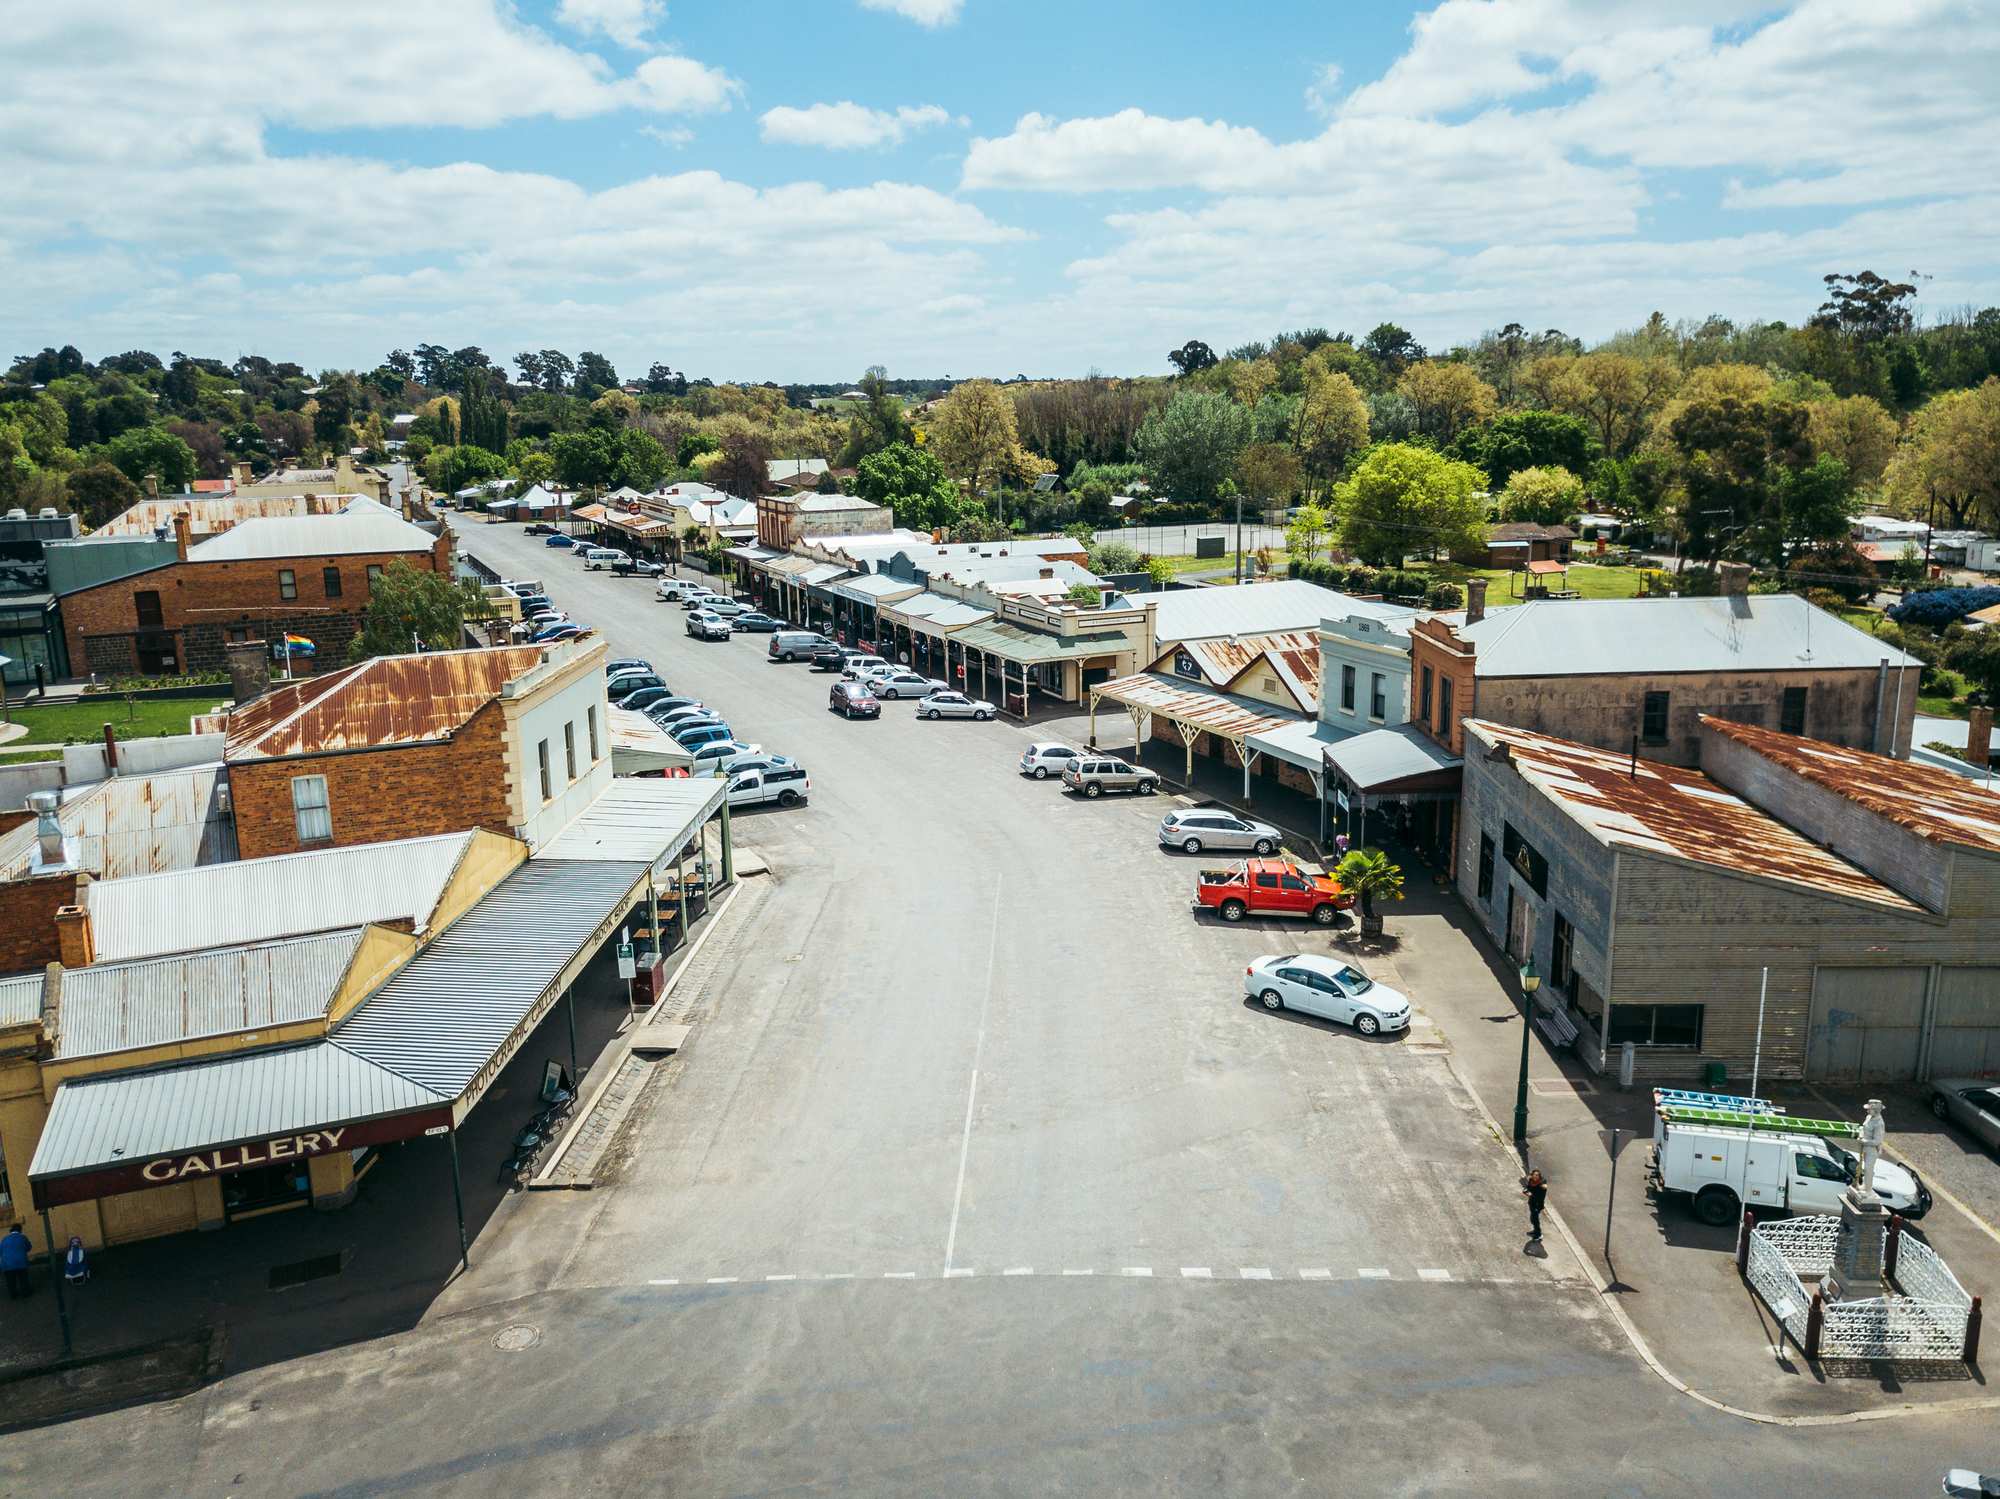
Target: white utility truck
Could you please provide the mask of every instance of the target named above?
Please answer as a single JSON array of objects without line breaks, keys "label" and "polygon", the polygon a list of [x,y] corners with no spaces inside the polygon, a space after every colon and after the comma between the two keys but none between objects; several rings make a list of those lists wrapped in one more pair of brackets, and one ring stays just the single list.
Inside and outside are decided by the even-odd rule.
[{"label": "white utility truck", "polygon": [[[1793,1117],[1765,1099],[1656,1088],[1654,1144],[1646,1172],[1649,1193],[1686,1197],[1696,1218],[1716,1226],[1736,1221],[1744,1208],[1806,1214],[1838,1214],[1841,1197],[1860,1172],[1859,1156],[1840,1142],[1859,1140],[1859,1126],[1846,1121]],[[1878,1197],[1893,1212],[1911,1221],[1923,1217],[1933,1199],[1911,1170],[1883,1158],[1876,1163],[1873,1186]]]}]

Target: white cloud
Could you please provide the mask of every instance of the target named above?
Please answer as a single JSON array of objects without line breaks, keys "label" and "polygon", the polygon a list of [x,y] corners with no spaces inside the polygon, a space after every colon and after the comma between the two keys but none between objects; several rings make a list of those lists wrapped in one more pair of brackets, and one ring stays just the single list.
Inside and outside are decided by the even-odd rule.
[{"label": "white cloud", "polygon": [[624,47],[635,49],[648,45],[647,33],[663,17],[665,8],[661,0],[559,0],[555,16],[559,22],[585,34],[599,34]]},{"label": "white cloud", "polygon": [[964,0],[861,0],[862,8],[899,14],[927,28],[936,28],[955,22],[962,11]]},{"label": "white cloud", "polygon": [[819,103],[806,107],[780,106],[767,111],[760,119],[761,134],[765,142],[853,150],[899,144],[914,132],[951,123],[951,114],[937,105],[903,106],[892,111],[874,109],[849,101]]},{"label": "white cloud", "polygon": [[662,145],[677,149],[685,147],[695,139],[695,132],[687,126],[661,126],[648,124],[640,127],[640,134]]},{"label": "white cloud", "polygon": [[725,72],[681,55],[662,55],[643,61],[623,88],[632,106],[667,113],[704,113],[727,109],[734,97],[741,93],[741,85]]},{"label": "white cloud", "polygon": [[1340,100],[1339,87],[1343,69],[1336,63],[1327,63],[1320,66],[1305,91],[1305,103],[1313,113],[1327,117],[1333,113]]}]

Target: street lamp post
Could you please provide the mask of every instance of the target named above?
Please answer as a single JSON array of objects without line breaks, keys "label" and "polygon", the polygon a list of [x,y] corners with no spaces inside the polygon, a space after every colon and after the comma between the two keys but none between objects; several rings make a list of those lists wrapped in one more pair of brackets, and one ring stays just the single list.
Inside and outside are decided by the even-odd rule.
[{"label": "street lamp post", "polygon": [[1528,1125],[1528,1096],[1530,1045],[1533,997],[1541,982],[1530,956],[1524,963],[1519,974],[1523,998],[1523,1035],[1521,1057],[1513,1124],[1513,1138],[1517,1148],[1525,1150]]}]

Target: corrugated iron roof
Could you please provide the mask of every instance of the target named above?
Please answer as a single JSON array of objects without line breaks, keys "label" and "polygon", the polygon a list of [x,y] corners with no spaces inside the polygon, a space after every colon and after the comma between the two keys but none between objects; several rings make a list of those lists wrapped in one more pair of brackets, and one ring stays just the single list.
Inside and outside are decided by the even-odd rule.
[{"label": "corrugated iron roof", "polygon": [[1225,687],[1244,676],[1250,668],[1261,663],[1281,678],[1305,707],[1317,707],[1321,660],[1317,632],[1309,630],[1293,630],[1246,636],[1219,637],[1181,642],[1174,650],[1186,653],[1197,665],[1210,686]]},{"label": "corrugated iron roof", "polygon": [[171,537],[175,513],[188,511],[192,537],[201,538],[222,534],[237,525],[251,520],[339,514],[355,496],[341,493],[268,495],[249,493],[222,493],[169,496],[144,499],[90,532],[93,537],[139,536],[151,537],[164,527]]},{"label": "corrugated iron roof", "polygon": [[692,755],[684,749],[663,729],[642,713],[611,707],[607,722],[614,775],[627,776],[670,767],[685,767],[692,764]]},{"label": "corrugated iron roof", "polygon": [[44,1179],[222,1145],[281,1136],[338,1121],[355,1121],[438,1107],[442,1100],[435,1094],[336,1045],[317,1043],[139,1072],[66,1081],[58,1087],[28,1172],[32,1178]]},{"label": "corrugated iron roof", "polygon": [[189,549],[189,561],[281,560],[292,557],[429,552],[438,538],[385,509],[358,510],[350,505],[339,514],[247,520]]},{"label": "corrugated iron roof", "polygon": [[1124,703],[1235,741],[1302,721],[1297,716],[1274,713],[1270,707],[1166,677],[1144,673],[1122,678],[1091,688],[1093,695]]},{"label": "corrugated iron roof", "polygon": [[[565,967],[646,874],[645,861],[533,860],[514,871],[335,1029],[337,1045],[446,1098],[457,1098],[513,1034]],[[683,781],[630,784],[720,785]]]},{"label": "corrugated iron roof", "polygon": [[[1701,773],[1482,720],[1465,719],[1462,727],[1483,750],[1504,744],[1512,768],[1601,843],[1680,859],[1732,872],[1783,882],[1807,891],[1913,912],[1922,909],[1857,867],[1826,850]],[[1481,750],[1468,748],[1467,761],[1476,761]]]},{"label": "corrugated iron roof", "polygon": [[381,657],[276,689],[232,712],[224,759],[231,763],[350,749],[412,744],[447,740],[511,681],[541,666],[552,648],[523,645]]},{"label": "corrugated iron roof", "polygon": [[41,971],[0,979],[0,1028],[35,1023],[41,1013],[45,974]]},{"label": "corrugated iron roof", "polygon": [[[953,637],[970,648],[982,650],[1017,662],[1036,663],[1093,656],[1129,649],[1132,642],[1120,631],[1101,631],[1062,636],[1038,633],[1005,623],[975,624]],[[940,616],[936,623],[944,623]]]},{"label": "corrugated iron roof", "polygon": [[719,777],[665,779],[617,779],[538,850],[535,861],[568,860],[617,860],[650,865],[679,848],[721,805],[727,788]]},{"label": "corrugated iron roof", "polygon": [[[221,808],[222,766],[214,765],[114,777],[76,789],[64,799],[57,813],[76,866],[101,879],[155,873],[232,860],[237,856],[233,824]],[[33,862],[37,838],[34,818],[0,837],[0,880],[24,877]]]},{"label": "corrugated iron roof", "polygon": [[345,978],[364,933],[361,927],[306,937],[134,962],[100,964],[64,972],[55,1053],[59,1059],[99,1055],[305,1021],[324,1014]]},{"label": "corrugated iron roof", "polygon": [[1701,724],[1741,744],[1786,769],[1935,842],[2000,854],[2000,796],[1978,783],[1941,769],[1705,715]]},{"label": "corrugated iron roof", "polygon": [[349,846],[135,877],[92,881],[84,890],[98,962],[112,962],[237,945],[407,918],[423,933],[442,894],[476,834],[470,831],[423,838]]},{"label": "corrugated iron roof", "polygon": [[1406,619],[1418,612],[1407,607],[1360,599],[1301,580],[1287,579],[1267,583],[1187,588],[1127,595],[1133,606],[1156,605],[1156,638],[1163,644],[1210,638],[1315,629],[1323,619],[1359,616],[1388,620]]}]

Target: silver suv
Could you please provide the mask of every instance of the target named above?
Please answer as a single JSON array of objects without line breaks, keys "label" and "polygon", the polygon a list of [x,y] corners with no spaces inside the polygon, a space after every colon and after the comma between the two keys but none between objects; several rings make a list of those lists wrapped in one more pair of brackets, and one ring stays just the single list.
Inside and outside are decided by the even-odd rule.
[{"label": "silver suv", "polygon": [[1178,848],[1189,854],[1197,854],[1206,849],[1244,851],[1263,857],[1276,853],[1282,843],[1282,834],[1277,828],[1240,817],[1231,812],[1215,809],[1188,809],[1169,813],[1158,828],[1158,843],[1165,848]]},{"label": "silver suv", "polygon": [[1087,797],[1096,797],[1106,791],[1125,791],[1145,795],[1155,794],[1162,781],[1157,773],[1114,757],[1085,754],[1071,762],[1061,773],[1066,789],[1079,790]]}]

